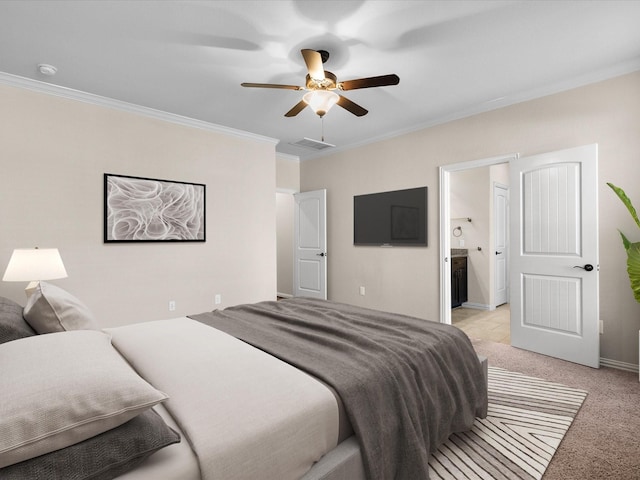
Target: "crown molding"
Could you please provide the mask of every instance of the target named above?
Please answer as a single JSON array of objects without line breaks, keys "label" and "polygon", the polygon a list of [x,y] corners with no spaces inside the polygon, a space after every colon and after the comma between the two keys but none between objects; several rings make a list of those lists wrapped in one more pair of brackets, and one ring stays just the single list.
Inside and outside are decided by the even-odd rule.
[{"label": "crown molding", "polygon": [[280,160],[293,162],[298,163],[300,162],[300,157],[296,155],[279,152],[276,152],[276,159]]},{"label": "crown molding", "polygon": [[6,85],[73,100],[135,114],[171,123],[241,138],[274,144],[280,143],[277,139],[211,123],[158,110],[85,92],[28,78],[0,72],[0,84]]},{"label": "crown molding", "polygon": [[568,80],[554,83],[479,104],[463,110],[446,115],[433,118],[423,123],[417,124],[408,128],[387,132],[382,135],[344,146],[339,146],[328,151],[313,152],[300,158],[302,162],[332,155],[401,136],[477,115],[504,108],[521,103],[565,92],[640,71],[640,57],[636,57],[628,61],[619,63],[612,66],[578,76]]}]

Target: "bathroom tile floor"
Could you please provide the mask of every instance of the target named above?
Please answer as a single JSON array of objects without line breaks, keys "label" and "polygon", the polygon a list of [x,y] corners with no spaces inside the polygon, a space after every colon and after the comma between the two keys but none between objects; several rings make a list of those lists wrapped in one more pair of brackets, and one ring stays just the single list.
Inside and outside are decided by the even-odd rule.
[{"label": "bathroom tile floor", "polygon": [[471,338],[483,339],[499,343],[510,344],[510,313],[508,304],[504,304],[492,311],[472,309],[471,308],[459,307],[452,309],[451,314],[452,324],[464,331]]}]

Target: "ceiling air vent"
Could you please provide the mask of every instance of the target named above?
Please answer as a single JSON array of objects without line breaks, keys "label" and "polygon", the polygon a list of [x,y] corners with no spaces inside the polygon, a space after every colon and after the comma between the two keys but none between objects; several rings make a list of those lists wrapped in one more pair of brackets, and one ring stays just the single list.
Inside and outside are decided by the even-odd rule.
[{"label": "ceiling air vent", "polygon": [[304,137],[303,139],[293,143],[291,145],[317,150],[322,150],[328,148],[335,147],[335,145],[331,144],[325,142]]}]

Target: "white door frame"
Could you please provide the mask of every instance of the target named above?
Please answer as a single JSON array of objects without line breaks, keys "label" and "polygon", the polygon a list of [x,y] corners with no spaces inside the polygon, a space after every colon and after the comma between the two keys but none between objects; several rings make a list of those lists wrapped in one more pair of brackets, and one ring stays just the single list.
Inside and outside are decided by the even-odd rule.
[{"label": "white door frame", "polygon": [[439,168],[440,214],[439,220],[440,238],[440,323],[451,324],[451,272],[450,251],[451,247],[450,242],[450,174],[454,172],[506,163],[519,157],[519,153],[514,153],[482,159],[441,166]]}]

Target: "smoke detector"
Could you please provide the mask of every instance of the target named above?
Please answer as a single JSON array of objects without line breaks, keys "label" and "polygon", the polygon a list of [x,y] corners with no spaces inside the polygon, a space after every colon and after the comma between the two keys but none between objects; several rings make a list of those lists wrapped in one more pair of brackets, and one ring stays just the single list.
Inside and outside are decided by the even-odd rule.
[{"label": "smoke detector", "polygon": [[38,70],[42,75],[49,76],[53,76],[57,73],[57,69],[55,66],[47,64],[38,64]]}]

